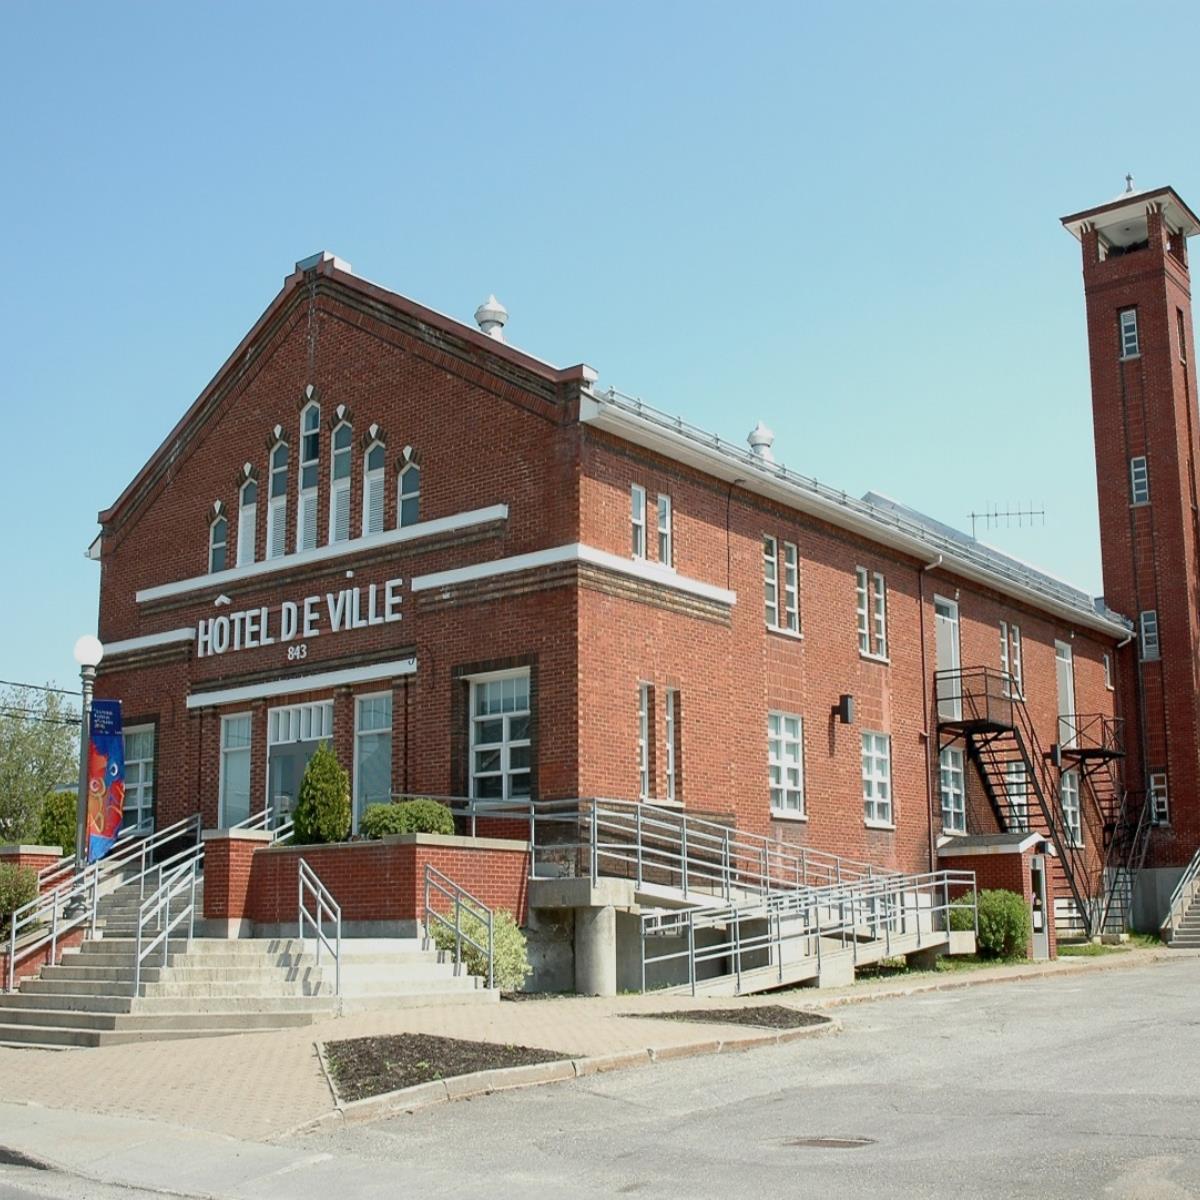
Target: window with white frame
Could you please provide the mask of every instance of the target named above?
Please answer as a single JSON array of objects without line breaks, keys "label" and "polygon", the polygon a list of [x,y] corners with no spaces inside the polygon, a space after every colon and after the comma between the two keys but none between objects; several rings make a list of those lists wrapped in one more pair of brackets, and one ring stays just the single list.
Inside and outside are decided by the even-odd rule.
[{"label": "window with white frame", "polygon": [[673,554],[672,503],[669,495],[659,494],[657,498],[658,548],[659,562],[667,566],[671,566],[673,562]]},{"label": "window with white frame", "polygon": [[1140,655],[1143,661],[1157,660],[1160,656],[1159,629],[1157,610],[1143,610],[1139,616],[1139,635]]},{"label": "window with white frame", "polygon": [[123,736],[125,771],[125,786],[122,830],[136,830],[143,833],[150,832],[153,828],[155,749],[155,730],[153,725],[126,727]]},{"label": "window with white frame", "polygon": [[471,680],[470,783],[472,797],[491,799],[528,798],[531,793],[531,719],[530,678],[528,670],[481,677]]},{"label": "window with white frame", "polygon": [[1146,456],[1133,456],[1130,460],[1130,493],[1131,503],[1136,505],[1149,503],[1150,495],[1148,472],[1148,460]]},{"label": "window with white frame", "polygon": [[651,757],[651,741],[653,729],[652,704],[653,687],[644,683],[638,687],[638,719],[637,752],[639,776],[639,797],[644,800],[652,797],[653,775]]},{"label": "window with white frame", "polygon": [[1063,819],[1070,845],[1078,847],[1083,845],[1080,802],[1079,777],[1076,771],[1072,770],[1062,773],[1060,784],[1061,807]]},{"label": "window with white frame", "polygon": [[409,463],[400,471],[398,480],[397,517],[397,527],[407,527],[417,524],[419,520],[421,471],[417,464]]},{"label": "window with white frame", "polygon": [[1005,792],[1007,800],[1008,818],[1012,829],[1022,831],[1029,829],[1028,808],[1028,780],[1025,764],[1009,762],[1005,769]]},{"label": "window with white frame", "polygon": [[328,541],[332,543],[348,540],[350,536],[352,430],[348,423],[342,422],[333,431],[331,442],[330,489],[329,508],[329,526]]},{"label": "window with white frame", "polygon": [[370,804],[390,803],[391,793],[392,734],[392,692],[356,697],[355,729],[354,816],[354,830],[358,830],[363,815]]},{"label": "window with white frame", "polygon": [[257,492],[258,485],[256,480],[248,479],[242,484],[239,495],[239,511],[237,535],[236,564],[240,566],[254,563],[256,556]]},{"label": "window with white frame", "polygon": [[209,553],[209,570],[211,574],[225,570],[227,563],[228,522],[224,515],[216,517],[211,523],[210,528]]},{"label": "window with white frame", "polygon": [[774,814],[798,817],[805,816],[803,735],[803,721],[799,715],[782,712],[768,712],[768,759],[770,806]]},{"label": "window with white frame", "polygon": [[666,800],[673,802],[678,801],[678,744],[679,695],[675,689],[668,689],[665,694],[665,748],[666,752],[665,773]]},{"label": "window with white frame", "polygon": [[882,733],[864,731],[861,736],[864,815],[867,824],[892,825],[893,809],[890,770],[890,736]]},{"label": "window with white frame", "polygon": [[317,544],[318,502],[318,472],[320,437],[320,409],[315,403],[307,405],[301,415],[300,483],[297,504],[296,549],[301,551],[315,548]]},{"label": "window with white frame", "polygon": [[631,488],[631,547],[632,557],[643,560],[646,556],[646,493],[644,487],[635,483]]},{"label": "window with white frame", "polygon": [[773,629],[796,633],[800,632],[799,600],[798,553],[796,545],[789,542],[780,543],[772,536],[764,534],[763,543],[764,575],[764,612],[766,624]]},{"label": "window with white frame", "polygon": [[1103,661],[1103,670],[1104,684],[1107,690],[1114,690],[1113,672],[1112,665],[1112,658],[1110,653],[1104,652],[1102,657]]},{"label": "window with white frame", "polygon": [[270,459],[267,543],[267,556],[272,559],[286,554],[286,515],[289,448],[286,443],[280,442],[272,450]]},{"label": "window with white frame", "polygon": [[887,631],[886,585],[884,575],[879,572],[870,572],[865,568],[859,566],[856,570],[856,601],[858,642],[860,653],[866,656],[885,660],[888,654]]},{"label": "window with white frame", "polygon": [[268,746],[285,745],[301,742],[319,742],[331,739],[333,735],[333,712],[334,706],[332,701],[318,701],[270,709],[268,717]]},{"label": "window with white frame", "polygon": [[367,449],[364,455],[363,472],[362,533],[366,535],[383,532],[384,526],[385,478],[385,465],[386,451],[382,443],[374,442]]},{"label": "window with white frame", "polygon": [[939,758],[939,770],[943,831],[949,833],[966,833],[964,752],[960,747],[947,746],[941,750]]},{"label": "window with white frame", "polygon": [[240,822],[250,816],[251,740],[251,714],[245,713],[221,718],[219,796],[220,826],[227,828]]},{"label": "window with white frame", "polygon": [[1000,647],[1000,666],[1002,678],[1001,689],[1005,697],[1023,698],[1023,673],[1021,635],[1020,628],[1017,624],[1004,621],[999,621]]},{"label": "window with white frame", "polygon": [[1119,320],[1120,355],[1122,359],[1137,357],[1140,353],[1137,311],[1135,307],[1119,311]]},{"label": "window with white frame", "polygon": [[1156,825],[1168,825],[1170,821],[1168,786],[1167,776],[1165,772],[1152,772],[1149,776],[1149,783],[1151,810],[1151,820]]}]

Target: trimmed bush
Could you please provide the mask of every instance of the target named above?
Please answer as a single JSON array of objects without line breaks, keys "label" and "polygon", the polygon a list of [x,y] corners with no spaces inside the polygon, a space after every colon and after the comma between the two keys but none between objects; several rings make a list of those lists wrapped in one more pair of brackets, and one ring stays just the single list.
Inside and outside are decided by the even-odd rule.
[{"label": "trimmed bush", "polygon": [[361,829],[367,838],[376,839],[397,834],[422,833],[452,835],[455,831],[453,816],[448,808],[439,802],[427,799],[417,799],[394,804],[387,803],[369,805],[362,816]]},{"label": "trimmed bush", "polygon": [[[1029,907],[1023,897],[1011,891],[1000,889],[983,890],[978,896],[979,926],[977,949],[981,957],[996,958],[1020,958],[1027,954],[1031,930],[1031,916]],[[968,930],[974,928],[972,913],[966,908],[951,911],[951,929]],[[962,899],[968,903],[974,898],[974,893],[968,891]]]},{"label": "trimmed bush", "polygon": [[47,795],[44,800],[40,820],[39,842],[44,846],[59,846],[63,855],[73,852],[75,844],[77,813],[77,801],[75,792],[55,792]]},{"label": "trimmed bush", "polygon": [[308,762],[300,787],[293,815],[294,825],[293,842],[297,844],[333,843],[343,841],[348,837],[351,826],[351,810],[349,776],[339,763],[335,754],[327,743],[322,743]]},{"label": "trimmed bush", "polygon": [[7,935],[10,928],[10,919],[13,911],[36,898],[38,893],[37,872],[31,867],[20,867],[10,864],[0,864],[0,936]]},{"label": "trimmed bush", "polygon": [[[507,910],[496,910],[493,917],[493,939],[494,983],[497,988],[507,991],[520,990],[531,972],[527,952],[525,935]],[[468,972],[486,981],[487,975],[487,954],[463,940],[463,960]],[[481,919],[469,914],[464,914],[461,924],[462,931],[483,946],[487,946],[487,926]],[[455,943],[454,930],[437,922],[431,922],[431,936],[438,949],[453,951]]]}]

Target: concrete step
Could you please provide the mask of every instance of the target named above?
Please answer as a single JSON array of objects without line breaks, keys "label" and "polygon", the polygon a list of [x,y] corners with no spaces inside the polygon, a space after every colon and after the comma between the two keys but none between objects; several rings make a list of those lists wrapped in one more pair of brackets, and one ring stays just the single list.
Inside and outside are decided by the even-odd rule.
[{"label": "concrete step", "polygon": [[[191,983],[199,987],[209,983],[258,981],[267,984],[278,979],[291,980],[301,979],[321,970],[313,960],[280,966],[270,962],[257,963],[244,958],[239,965],[212,968],[171,965],[164,967],[143,965],[140,975],[141,981],[149,983],[168,982]],[[134,983],[135,967],[131,962],[125,965],[98,967],[69,964],[43,968],[39,979],[67,984],[77,982],[95,982]]]},{"label": "concrete step", "polygon": [[[112,1045],[237,1035],[247,1031],[238,1024],[181,1029],[177,1028],[103,1030],[83,1028],[67,1028],[33,1025],[0,1025],[0,1044],[17,1045],[49,1049],[80,1048],[94,1048]],[[311,1024],[314,1017],[309,1016],[296,1024]],[[267,1025],[265,1029],[281,1028],[277,1025]]]},{"label": "concrete step", "polygon": [[172,1011],[119,1013],[28,1009],[24,1010],[7,1009],[3,1015],[11,1021],[17,1010],[22,1012],[21,1025],[48,1028],[66,1028],[80,1030],[117,1030],[126,1031],[171,1030],[185,1031],[235,1027],[244,1032],[270,1028],[292,1027],[311,1023],[315,1015],[326,1017],[333,1012],[329,1005],[310,1004],[308,1008],[289,1010],[260,1009],[250,1010]]}]

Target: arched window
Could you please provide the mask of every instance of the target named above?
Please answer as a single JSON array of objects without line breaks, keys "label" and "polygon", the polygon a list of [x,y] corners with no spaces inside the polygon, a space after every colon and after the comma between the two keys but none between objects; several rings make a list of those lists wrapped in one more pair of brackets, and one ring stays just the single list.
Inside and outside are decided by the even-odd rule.
[{"label": "arched window", "polygon": [[226,567],[228,531],[228,524],[225,516],[220,515],[213,520],[210,526],[209,559],[209,569],[210,573],[222,572]]},{"label": "arched window", "polygon": [[272,450],[270,460],[269,499],[267,538],[267,556],[274,559],[286,553],[286,508],[288,476],[289,446],[281,441]]},{"label": "arched window", "polygon": [[334,430],[332,435],[331,478],[329,509],[329,530],[328,541],[332,543],[347,540],[350,535],[350,508],[352,429],[348,423],[342,422]]},{"label": "arched window", "polygon": [[301,551],[315,548],[317,543],[318,497],[318,480],[320,408],[315,402],[304,407],[301,417],[300,475],[298,497],[296,540],[296,550]]},{"label": "arched window", "polygon": [[245,481],[240,489],[236,560],[237,567],[254,563],[256,556],[257,490],[257,481],[251,477]]},{"label": "arched window", "polygon": [[419,518],[420,469],[415,463],[410,463],[400,472],[398,486],[397,527],[405,527],[416,524]]},{"label": "arched window", "polygon": [[363,481],[362,531],[364,535],[382,532],[384,524],[385,466],[385,448],[380,442],[374,442],[368,448],[364,456]]}]

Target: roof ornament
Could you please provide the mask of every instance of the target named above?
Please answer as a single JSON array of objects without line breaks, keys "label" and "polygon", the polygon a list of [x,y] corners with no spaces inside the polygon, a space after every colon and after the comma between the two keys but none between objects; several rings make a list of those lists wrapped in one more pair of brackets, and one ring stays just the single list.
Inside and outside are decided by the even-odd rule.
[{"label": "roof ornament", "polygon": [[772,451],[774,435],[760,420],[747,436],[747,441],[754,456],[765,462],[774,462]]},{"label": "roof ornament", "polygon": [[1134,192],[1134,183],[1132,173],[1127,173],[1125,177],[1126,185],[1125,193],[1130,194]]},{"label": "roof ornament", "polygon": [[477,308],[474,315],[476,321],[483,333],[497,341],[504,342],[503,329],[508,319],[508,311],[497,299],[494,294],[490,294],[486,301]]}]

